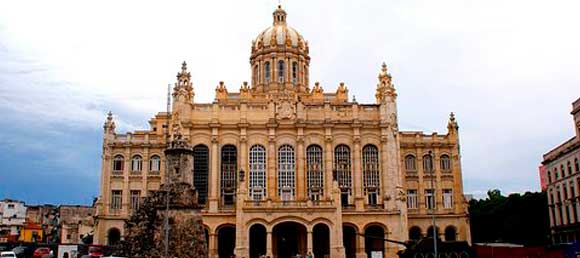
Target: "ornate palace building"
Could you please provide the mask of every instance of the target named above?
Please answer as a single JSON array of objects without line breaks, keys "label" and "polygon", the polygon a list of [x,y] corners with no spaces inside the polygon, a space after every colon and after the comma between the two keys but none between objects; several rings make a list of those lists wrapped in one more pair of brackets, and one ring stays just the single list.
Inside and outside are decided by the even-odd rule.
[{"label": "ornate palace building", "polygon": [[113,118],[110,113],[104,127],[101,184],[101,194],[97,203],[96,242],[100,244],[113,244],[121,238],[125,219],[139,204],[140,198],[159,188],[164,176],[164,152],[168,138],[178,133],[189,143],[193,151],[193,171],[182,171],[191,174],[192,183],[197,189],[211,257],[229,257],[233,252],[239,257],[257,257],[262,254],[281,258],[311,252],[317,257],[370,257],[371,252],[381,252],[389,258],[405,246],[390,242],[383,242],[383,238],[399,241],[418,239],[433,233],[431,214],[436,213],[436,233],[443,241],[470,240],[469,221],[463,194],[458,128],[453,113],[449,119],[446,134],[399,131],[396,102],[397,94],[385,64],[379,71],[374,104],[363,104],[349,99],[347,86],[342,83],[332,92],[324,91],[321,83],[310,84],[309,69],[310,60],[308,42],[294,29],[287,25],[287,14],[280,6],[273,14],[273,25],[260,33],[252,43],[250,58],[252,81],[241,85],[239,92],[231,92],[222,81],[217,87],[213,103],[195,103],[193,82],[184,62],[172,92],[172,108],[170,113],[161,112],[149,121],[150,129],[117,135]]}]

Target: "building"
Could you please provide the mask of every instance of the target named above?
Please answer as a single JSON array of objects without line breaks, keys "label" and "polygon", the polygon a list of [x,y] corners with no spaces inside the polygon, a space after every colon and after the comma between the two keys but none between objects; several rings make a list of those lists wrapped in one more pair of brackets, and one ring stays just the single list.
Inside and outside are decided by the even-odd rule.
[{"label": "building", "polygon": [[41,236],[40,242],[45,243],[58,244],[60,241],[60,227],[59,214],[58,207],[54,205],[48,204],[42,205],[33,205],[27,206],[26,218],[26,222],[32,225],[34,224],[39,225],[42,229],[43,233]]},{"label": "building", "polygon": [[7,241],[13,241],[17,240],[21,230],[24,225],[25,221],[26,209],[25,203],[21,201],[8,199],[0,200],[0,238],[2,238],[4,242]]},{"label": "building", "polygon": [[[61,244],[81,244],[89,240],[93,234],[94,222],[95,208],[91,206],[73,205],[59,205],[59,215]],[[87,239],[86,241],[82,240]]]},{"label": "building", "polygon": [[209,245],[210,257],[228,257],[234,252],[239,257],[256,257],[261,254],[283,258],[291,254],[312,252],[317,257],[366,257],[374,252],[382,252],[391,257],[404,246],[381,240],[385,238],[401,241],[418,238],[433,233],[431,214],[436,213],[437,234],[445,241],[459,240],[470,241],[469,221],[463,192],[457,121],[451,113],[446,134],[400,131],[398,127],[397,94],[385,64],[380,68],[376,89],[376,103],[365,104],[349,99],[347,86],[342,82],[333,92],[324,91],[321,83],[311,83],[309,75],[310,56],[308,42],[294,29],[287,25],[287,13],[280,7],[273,12],[273,25],[260,33],[252,43],[250,58],[252,81],[241,85],[239,92],[231,92],[222,81],[217,85],[215,100],[211,103],[197,103],[194,99],[194,87],[184,62],[174,87],[171,113],[161,112],[149,121],[150,129],[122,134],[116,133],[113,115],[109,113],[104,128],[100,196],[96,203],[97,207],[95,239],[97,244],[114,244],[121,239],[125,220],[138,205],[141,198],[158,189],[164,175],[164,152],[169,135],[181,134],[193,148],[194,156],[192,182],[197,189]]},{"label": "building", "polygon": [[572,105],[572,115],[574,120],[575,136],[543,155],[542,165],[547,178],[547,189],[551,234],[553,243],[564,243],[580,241],[580,203],[578,198],[580,197],[580,97]]}]

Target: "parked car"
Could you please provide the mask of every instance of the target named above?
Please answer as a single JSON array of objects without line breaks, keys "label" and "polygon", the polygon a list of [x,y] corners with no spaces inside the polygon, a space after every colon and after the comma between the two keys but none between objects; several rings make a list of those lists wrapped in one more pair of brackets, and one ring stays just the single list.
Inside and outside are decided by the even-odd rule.
[{"label": "parked car", "polygon": [[2,252],[0,253],[0,257],[5,258],[17,258],[16,254],[14,252],[10,251],[5,251],[7,252]]},{"label": "parked car", "polygon": [[28,258],[32,256],[33,252],[33,249],[31,248],[33,247],[20,245],[13,248],[12,251],[15,252],[16,256],[19,258]]},{"label": "parked car", "polygon": [[103,250],[101,247],[96,246],[92,246],[90,247],[89,248],[88,255],[94,257],[102,257],[104,255]]},{"label": "parked car", "polygon": [[45,255],[51,254],[50,253],[50,249],[47,247],[40,247],[36,249],[33,254],[33,258],[41,258]]}]

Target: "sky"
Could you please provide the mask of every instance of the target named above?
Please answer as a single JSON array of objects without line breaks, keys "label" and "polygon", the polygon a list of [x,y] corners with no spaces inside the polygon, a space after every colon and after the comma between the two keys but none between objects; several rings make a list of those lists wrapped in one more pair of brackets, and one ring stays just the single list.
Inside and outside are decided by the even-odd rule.
[{"label": "sky", "polygon": [[[488,189],[499,188],[505,193],[539,190],[538,166],[543,153],[574,136],[570,104],[580,96],[580,37],[578,32],[580,1],[488,0],[424,0],[339,1],[285,0],[281,3],[287,12],[289,25],[298,30],[309,43],[311,60],[310,71],[311,83],[318,81],[325,90],[333,92],[342,81],[359,103],[374,103],[374,92],[381,63],[386,62],[397,90],[400,129],[445,133],[449,112],[455,112],[460,128],[464,192],[482,197]],[[90,204],[99,193],[103,124],[109,110],[114,113],[118,133],[148,128],[147,122],[155,113],[165,110],[166,86],[173,82],[182,62],[187,61],[194,86],[196,102],[212,102],[215,86],[222,80],[231,91],[237,91],[242,82],[250,80],[249,58],[252,40],[272,23],[272,13],[278,4],[277,0],[225,1],[0,1],[0,198],[16,198],[31,204]]]}]

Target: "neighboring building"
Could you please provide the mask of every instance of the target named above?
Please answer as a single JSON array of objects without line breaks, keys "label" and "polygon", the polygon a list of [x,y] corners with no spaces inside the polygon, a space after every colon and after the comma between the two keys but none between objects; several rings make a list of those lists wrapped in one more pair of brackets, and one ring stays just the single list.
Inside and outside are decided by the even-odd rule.
[{"label": "neighboring building", "polygon": [[20,233],[21,228],[24,226],[26,213],[26,207],[24,202],[15,200],[8,199],[0,200],[0,237],[5,241],[12,241],[17,240]]},{"label": "neighboring building", "polygon": [[60,229],[59,214],[58,207],[54,205],[48,204],[42,205],[35,205],[27,206],[26,220],[28,223],[41,225],[43,232],[41,242],[44,243],[51,243],[56,244],[60,242]]},{"label": "neighboring building", "polygon": [[61,236],[61,244],[79,244],[83,243],[83,240],[93,235],[95,208],[91,206],[71,205],[61,205],[59,208]]},{"label": "neighboring building", "polygon": [[286,23],[286,12],[279,7],[273,14],[274,24],[259,34],[252,43],[250,59],[252,82],[242,84],[239,92],[230,92],[222,81],[217,87],[215,101],[211,103],[196,103],[190,74],[184,62],[173,91],[172,113],[161,112],[149,121],[150,129],[122,134],[116,133],[113,118],[110,112],[104,127],[100,196],[97,205],[95,240],[97,244],[115,244],[121,239],[125,220],[138,206],[141,198],[158,189],[164,175],[164,151],[167,145],[166,133],[181,134],[194,149],[192,184],[197,188],[209,245],[210,257],[229,257],[234,252],[240,257],[256,257],[261,254],[283,258],[283,254],[313,252],[316,257],[365,257],[372,252],[384,252],[391,258],[403,246],[388,242],[383,242],[382,238],[404,241],[432,234],[431,212],[436,211],[438,235],[445,241],[459,240],[470,241],[469,221],[463,191],[457,122],[451,113],[445,134],[399,131],[395,89],[385,64],[379,73],[374,104],[364,104],[349,100],[347,87],[342,82],[334,92],[325,92],[318,82],[311,84],[309,74],[309,49],[307,41]]},{"label": "neighboring building", "polygon": [[27,220],[22,228],[20,234],[19,241],[29,243],[41,243],[44,233],[42,226],[40,224],[29,222]]},{"label": "neighboring building", "polygon": [[547,191],[548,183],[548,174],[546,170],[546,166],[544,165],[540,165],[538,168],[539,172],[540,184],[540,188],[543,192]]},{"label": "neighboring building", "polygon": [[542,164],[546,173],[547,179],[547,187],[550,223],[552,238],[553,243],[567,243],[576,241],[580,241],[580,203],[579,199],[580,195],[580,98],[573,103],[571,113],[574,119],[575,136],[543,155],[543,160]]}]

